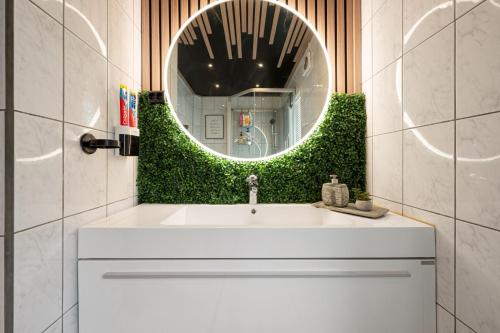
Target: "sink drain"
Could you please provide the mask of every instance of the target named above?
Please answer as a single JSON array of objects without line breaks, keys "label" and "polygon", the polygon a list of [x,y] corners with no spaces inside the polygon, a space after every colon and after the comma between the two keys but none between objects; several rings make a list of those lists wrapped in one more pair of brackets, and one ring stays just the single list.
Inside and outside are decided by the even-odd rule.
[{"label": "sink drain", "polygon": [[255,215],[257,211],[255,210],[257,209],[252,209],[251,212],[254,216]]}]

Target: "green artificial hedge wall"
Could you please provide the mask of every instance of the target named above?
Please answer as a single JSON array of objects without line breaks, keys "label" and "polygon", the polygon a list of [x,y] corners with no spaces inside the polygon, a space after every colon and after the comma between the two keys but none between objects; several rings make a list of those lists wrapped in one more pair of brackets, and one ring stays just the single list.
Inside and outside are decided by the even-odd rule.
[{"label": "green artificial hedge wall", "polygon": [[350,189],[357,187],[365,189],[365,137],[366,119],[364,94],[333,94],[329,102],[329,109],[323,121],[308,140],[288,153],[267,161],[253,162],[238,162],[218,157],[207,152],[189,139],[179,127],[166,104],[149,104],[148,93],[142,93],[140,97],[139,125],[141,134],[137,185],[138,183],[139,203],[176,203],[236,204],[248,202],[248,190],[245,180],[251,173],[259,177],[259,190],[258,199],[260,203],[309,203],[321,200],[321,188],[323,183],[328,182],[330,174],[337,174],[342,182],[347,184]]}]

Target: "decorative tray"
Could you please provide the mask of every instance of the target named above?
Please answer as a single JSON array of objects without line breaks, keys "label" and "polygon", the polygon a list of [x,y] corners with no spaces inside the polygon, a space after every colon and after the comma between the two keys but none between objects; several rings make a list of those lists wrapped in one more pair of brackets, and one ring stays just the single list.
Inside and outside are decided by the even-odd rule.
[{"label": "decorative tray", "polygon": [[360,216],[374,219],[382,217],[389,211],[389,209],[377,206],[373,206],[373,209],[370,211],[362,211],[357,209],[353,203],[349,203],[347,207],[341,207],[329,206],[325,205],[322,201],[311,204],[317,208],[322,208],[337,212],[343,213]]}]

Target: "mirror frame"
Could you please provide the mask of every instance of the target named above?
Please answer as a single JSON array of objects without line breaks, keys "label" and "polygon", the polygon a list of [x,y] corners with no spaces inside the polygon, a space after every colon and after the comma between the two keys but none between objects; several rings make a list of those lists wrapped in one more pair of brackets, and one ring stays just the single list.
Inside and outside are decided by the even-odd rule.
[{"label": "mirror frame", "polygon": [[314,132],[322,122],[328,110],[329,102],[332,92],[333,83],[332,80],[332,69],[327,49],[319,33],[309,21],[301,14],[297,10],[278,0],[262,0],[279,6],[297,16],[311,30],[318,41],[323,51],[328,70],[328,86],[322,111],[312,127],[296,144],[286,149],[269,156],[254,158],[243,158],[235,157],[225,154],[220,153],[206,146],[197,139],[185,128],[177,115],[172,103],[169,92],[168,79],[168,72],[170,59],[181,35],[191,22],[204,12],[223,3],[233,1],[231,0],[219,0],[205,6],[189,17],[181,26],[172,40],[165,60],[163,64],[164,70],[162,74],[163,78],[164,96],[168,106],[178,125],[185,134],[202,149],[218,157],[239,162],[257,162],[270,160],[284,155],[302,145]]}]

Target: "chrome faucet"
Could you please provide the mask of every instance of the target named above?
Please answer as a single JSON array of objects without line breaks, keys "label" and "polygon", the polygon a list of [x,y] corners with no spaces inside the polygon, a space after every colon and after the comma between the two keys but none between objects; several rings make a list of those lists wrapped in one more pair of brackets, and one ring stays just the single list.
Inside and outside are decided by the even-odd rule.
[{"label": "chrome faucet", "polygon": [[250,175],[246,180],[247,183],[249,188],[249,204],[252,205],[258,204],[257,203],[258,182],[258,177],[254,175]]}]

